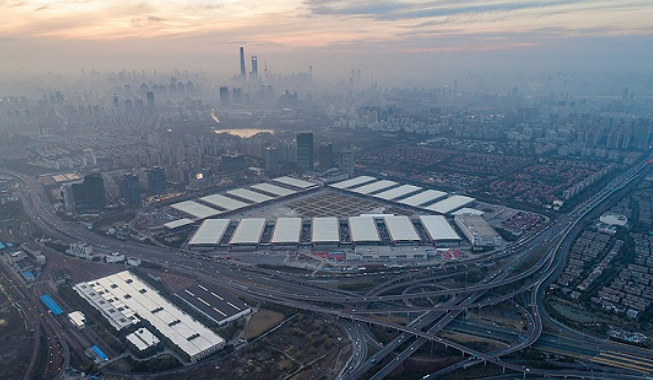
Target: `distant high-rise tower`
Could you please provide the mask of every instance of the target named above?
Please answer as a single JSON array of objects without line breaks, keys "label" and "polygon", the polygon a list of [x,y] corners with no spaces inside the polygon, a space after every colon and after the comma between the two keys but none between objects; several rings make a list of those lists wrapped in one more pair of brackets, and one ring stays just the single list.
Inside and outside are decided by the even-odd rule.
[{"label": "distant high-rise tower", "polygon": [[334,167],[333,158],[333,147],[331,143],[323,143],[319,145],[318,153],[319,167],[321,171],[324,171]]},{"label": "distant high-rise tower", "polygon": [[147,91],[146,95],[147,99],[147,105],[149,110],[151,111],[155,109],[155,96],[153,91]]},{"label": "distant high-rise tower", "polygon": [[219,88],[219,92],[220,104],[224,106],[230,105],[229,104],[229,88],[226,86],[222,86]]},{"label": "distant high-rise tower", "polygon": [[350,148],[346,148],[341,150],[340,154],[340,158],[339,162],[341,171],[350,175],[350,176],[354,174],[354,150]]},{"label": "distant high-rise tower", "polygon": [[257,56],[252,56],[251,59],[252,68],[251,75],[252,79],[256,79],[258,76],[258,71]]},{"label": "distant high-rise tower", "polygon": [[120,185],[121,194],[126,204],[131,205],[138,205],[140,202],[140,196],[139,181],[137,176],[130,173],[123,176],[121,180],[121,187]]},{"label": "distant high-rise tower", "polygon": [[166,193],[166,184],[167,184],[165,172],[162,167],[155,167],[147,171],[148,190],[151,195],[164,194]]},{"label": "distant high-rise tower", "polygon": [[307,171],[313,170],[314,156],[313,133],[309,132],[305,132],[303,133],[299,133],[296,135],[297,155],[297,164],[300,170]]},{"label": "distant high-rise tower", "polygon": [[245,58],[244,47],[240,47],[240,63],[241,77],[244,79],[246,79],[246,71]]}]

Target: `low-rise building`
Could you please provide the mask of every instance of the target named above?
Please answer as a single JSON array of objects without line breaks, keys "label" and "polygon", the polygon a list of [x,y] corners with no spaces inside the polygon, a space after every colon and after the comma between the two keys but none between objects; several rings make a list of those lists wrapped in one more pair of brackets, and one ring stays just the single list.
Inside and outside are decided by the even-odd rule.
[{"label": "low-rise building", "polygon": [[462,214],[454,216],[454,221],[455,223],[473,246],[500,246],[502,243],[502,237],[479,215]]}]

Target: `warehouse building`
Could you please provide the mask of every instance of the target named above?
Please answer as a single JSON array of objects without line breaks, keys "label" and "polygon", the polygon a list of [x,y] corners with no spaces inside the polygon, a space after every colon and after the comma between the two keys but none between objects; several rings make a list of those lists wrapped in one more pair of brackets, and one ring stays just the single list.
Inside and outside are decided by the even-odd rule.
[{"label": "warehouse building", "polygon": [[94,307],[99,310],[114,328],[119,331],[126,327],[139,322],[141,318],[147,321],[173,344],[186,354],[191,361],[196,361],[206,357],[223,348],[226,343],[224,339],[216,334],[168,301],[146,283],[128,271],[124,271],[119,273],[88,282],[77,283],[73,288],[76,292]]},{"label": "warehouse building", "polygon": [[302,190],[308,190],[320,187],[315,183],[298,179],[293,177],[283,176],[284,177],[273,178],[273,182],[294,188]]},{"label": "warehouse building", "polygon": [[140,351],[144,351],[159,344],[160,340],[150,331],[146,328],[140,328],[133,333],[127,335],[126,339]]},{"label": "warehouse building", "polygon": [[266,222],[265,218],[252,218],[248,219],[242,219],[234,232],[229,243],[232,247],[236,246],[245,247],[254,247],[258,246],[265,228]]},{"label": "warehouse building", "polygon": [[477,246],[500,246],[502,243],[502,239],[498,233],[479,215],[471,215],[467,214],[465,215],[456,215],[454,218],[454,222],[463,233],[472,245]]},{"label": "warehouse building", "polygon": [[172,204],[170,207],[183,213],[191,216],[196,219],[203,219],[218,215],[222,212],[215,209],[201,204],[197,202],[193,201],[184,201],[178,203]]},{"label": "warehouse building", "polygon": [[231,222],[229,219],[206,219],[192,236],[188,243],[189,248],[212,248],[218,245],[224,236],[225,233]]},{"label": "warehouse building", "polygon": [[410,219],[406,216],[401,215],[397,216],[393,215],[384,215],[384,221],[388,231],[390,238],[395,245],[412,245],[419,244],[421,240],[418,233],[416,232],[413,224]]},{"label": "warehouse building", "polygon": [[427,190],[397,201],[398,203],[409,206],[417,208],[422,205],[431,203],[448,195],[446,193],[441,191],[433,190]]},{"label": "warehouse building", "polygon": [[440,245],[447,245],[447,243],[459,243],[462,239],[449,223],[443,215],[420,215],[419,219],[426,232],[433,244]]},{"label": "warehouse building", "polygon": [[438,202],[422,208],[427,210],[436,212],[445,215],[464,207],[476,201],[475,198],[464,196],[458,195],[454,195],[450,197]]},{"label": "warehouse building", "polygon": [[302,219],[297,217],[295,218],[281,218],[277,219],[272,237],[270,242],[272,246],[296,246],[300,244],[302,225]]},{"label": "warehouse building", "polygon": [[235,297],[210,284],[198,284],[183,290],[175,295],[199,312],[216,323],[220,326],[238,319],[250,313],[251,309],[243,302]]},{"label": "warehouse building", "polygon": [[349,217],[349,224],[352,244],[378,244],[381,240],[373,217],[369,216],[359,216],[357,217]]},{"label": "warehouse building", "polygon": [[332,184],[330,186],[337,189],[346,189],[362,185],[377,180],[375,177],[367,176],[360,176]]},{"label": "warehouse building", "polygon": [[312,232],[311,240],[314,246],[338,246],[340,241],[339,232],[339,222],[337,218],[333,217],[317,217],[312,219]]}]

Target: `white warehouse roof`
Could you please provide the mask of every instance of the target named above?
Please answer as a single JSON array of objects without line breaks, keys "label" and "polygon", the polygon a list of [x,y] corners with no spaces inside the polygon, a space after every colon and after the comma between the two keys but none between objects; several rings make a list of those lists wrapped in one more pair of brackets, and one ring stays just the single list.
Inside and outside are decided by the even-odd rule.
[{"label": "white warehouse roof", "polygon": [[273,235],[271,239],[271,244],[290,243],[300,243],[302,224],[302,218],[280,218],[277,219]]},{"label": "white warehouse roof", "polygon": [[249,219],[242,219],[238,225],[231,239],[230,244],[258,244],[265,227],[266,221],[264,218],[251,218]]},{"label": "white warehouse roof", "polygon": [[343,181],[331,184],[330,186],[335,188],[344,189],[370,182],[377,179],[375,177],[367,176],[359,176],[354,178],[353,178]]},{"label": "white warehouse roof", "polygon": [[481,210],[480,210],[472,208],[462,208],[452,213],[452,215],[482,215],[485,213]]},{"label": "white warehouse roof", "polygon": [[388,180],[382,180],[374,182],[350,190],[360,194],[368,194],[386,189],[393,186],[397,185],[397,182],[392,181]]},{"label": "white warehouse roof", "polygon": [[275,198],[256,192],[246,189],[242,188],[238,188],[233,190],[227,191],[227,194],[236,196],[255,203],[261,203],[269,201]]},{"label": "white warehouse roof", "polygon": [[307,189],[312,188],[318,186],[316,183],[306,181],[291,177],[285,176],[282,177],[274,178],[273,181],[279,183],[283,184],[302,189]]},{"label": "white warehouse roof", "polygon": [[376,228],[376,223],[372,217],[364,216],[357,217],[350,217],[349,219],[350,233],[352,242],[376,242],[380,241],[380,237]]},{"label": "white warehouse roof", "polygon": [[409,185],[403,185],[396,188],[391,189],[374,195],[374,197],[386,200],[390,200],[398,198],[417,191],[422,190],[422,188],[417,186]]},{"label": "white warehouse roof", "polygon": [[415,207],[419,206],[423,204],[431,202],[444,197],[448,194],[442,191],[432,190],[427,190],[409,197],[402,200],[398,201],[398,203],[404,204]]},{"label": "white warehouse roof", "polygon": [[474,202],[475,198],[464,196],[458,195],[454,195],[450,197],[431,205],[423,208],[443,214],[447,214]]},{"label": "white warehouse roof", "polygon": [[208,203],[226,210],[230,211],[242,208],[249,206],[249,204],[240,201],[220,194],[214,194],[198,199],[204,202]]},{"label": "white warehouse roof", "polygon": [[89,288],[95,293],[101,293],[105,300],[104,304],[100,305],[85,297],[95,308],[100,308],[110,314],[115,313],[121,314],[120,308],[134,312],[147,321],[174,344],[190,356],[192,360],[200,359],[225,346],[225,340],[172,304],[139,278],[128,271],[124,271],[119,273],[85,283],[78,283],[74,288],[84,296]]},{"label": "white warehouse roof", "polygon": [[140,351],[143,351],[150,347],[154,346],[161,341],[146,328],[141,328],[136,331],[126,336],[126,339],[136,346]]},{"label": "white warehouse roof", "polygon": [[421,222],[427,233],[433,241],[444,240],[463,240],[456,232],[448,222],[444,216],[440,215],[421,215],[419,217]]},{"label": "white warehouse roof", "polygon": [[391,240],[395,242],[406,241],[419,241],[421,240],[418,234],[415,230],[414,226],[410,219],[406,216],[401,215],[397,216],[385,216],[384,220],[390,236]]},{"label": "white warehouse roof", "polygon": [[314,243],[329,242],[327,243],[335,242],[339,242],[339,222],[337,218],[333,217],[317,217],[312,219],[312,242]]},{"label": "white warehouse roof", "polygon": [[217,245],[224,235],[230,223],[230,219],[206,219],[193,235],[189,241],[188,245],[192,246],[197,245]]},{"label": "white warehouse roof", "polygon": [[203,219],[220,214],[221,212],[217,210],[207,206],[201,204],[194,201],[186,201],[182,202],[176,203],[169,206],[194,217],[198,219]]},{"label": "white warehouse roof", "polygon": [[278,196],[288,196],[296,193],[296,191],[292,190],[282,187],[267,183],[259,183],[261,184],[256,184],[249,187],[258,190]]},{"label": "white warehouse roof", "polygon": [[164,226],[169,229],[175,229],[184,226],[194,223],[194,221],[186,218],[182,218],[177,220],[166,223]]}]

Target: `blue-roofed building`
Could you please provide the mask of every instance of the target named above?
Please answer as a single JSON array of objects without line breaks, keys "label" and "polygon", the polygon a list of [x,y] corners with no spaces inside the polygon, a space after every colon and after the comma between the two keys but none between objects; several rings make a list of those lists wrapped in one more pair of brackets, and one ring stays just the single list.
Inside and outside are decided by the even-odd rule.
[{"label": "blue-roofed building", "polygon": [[108,357],[97,345],[93,345],[91,348],[97,357],[102,361],[108,361]]},{"label": "blue-roofed building", "polygon": [[35,281],[35,276],[31,271],[27,270],[25,271],[23,271],[22,274],[25,280],[29,282],[31,282]]},{"label": "blue-roofed building", "polygon": [[3,244],[0,240],[0,250],[4,249],[5,248],[6,248],[5,244]]},{"label": "blue-roofed building", "polygon": [[48,295],[44,295],[40,296],[40,300],[47,306],[54,315],[59,315],[63,313],[63,309]]},{"label": "blue-roofed building", "polygon": [[10,242],[6,242],[5,245],[6,247],[10,248],[14,247],[14,244]]}]

